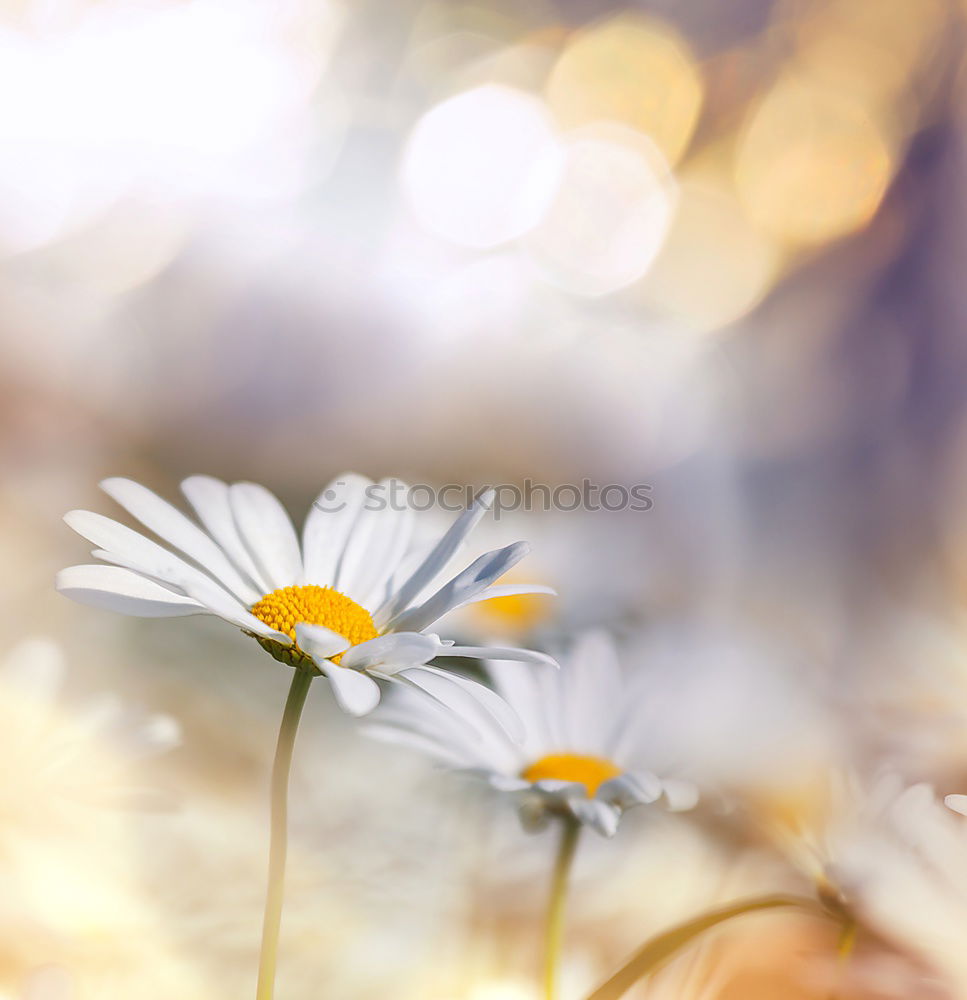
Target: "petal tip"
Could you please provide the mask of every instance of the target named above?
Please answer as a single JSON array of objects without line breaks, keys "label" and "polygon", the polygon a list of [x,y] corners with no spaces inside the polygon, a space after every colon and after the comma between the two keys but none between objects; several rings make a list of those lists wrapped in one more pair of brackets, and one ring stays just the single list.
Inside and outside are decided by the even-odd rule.
[{"label": "petal tip", "polygon": [[63,522],[73,530],[83,536],[84,533],[80,524],[84,521],[93,516],[93,512],[82,509],[72,509],[64,514],[62,518]]},{"label": "petal tip", "polygon": [[949,794],[944,797],[944,803],[949,809],[962,815],[967,815],[967,795],[961,794]]}]

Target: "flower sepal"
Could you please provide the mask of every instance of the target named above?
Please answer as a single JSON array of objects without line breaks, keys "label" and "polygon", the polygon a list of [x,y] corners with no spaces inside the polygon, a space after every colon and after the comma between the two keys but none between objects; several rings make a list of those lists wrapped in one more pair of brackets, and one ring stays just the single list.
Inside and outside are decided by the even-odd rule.
[{"label": "flower sepal", "polygon": [[323,674],[312,658],[303,651],[295,644],[287,646],[275,640],[252,633],[246,633],[256,640],[262,648],[270,654],[276,661],[315,676],[322,676]]}]

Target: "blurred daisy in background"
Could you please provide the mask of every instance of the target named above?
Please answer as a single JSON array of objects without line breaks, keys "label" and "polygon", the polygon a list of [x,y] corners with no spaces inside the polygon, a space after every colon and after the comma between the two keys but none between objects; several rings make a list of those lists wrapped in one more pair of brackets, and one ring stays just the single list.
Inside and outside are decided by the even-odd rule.
[{"label": "blurred daisy in background", "polygon": [[[151,934],[151,914],[135,889],[126,818],[118,806],[152,807],[170,805],[171,799],[147,774],[150,759],[180,744],[179,725],[170,717],[131,709],[112,693],[73,698],[64,694],[66,661],[61,646],[47,637],[23,639],[7,653],[0,667],[0,873],[4,886],[4,904],[0,909],[0,985],[28,989],[44,978],[41,971],[52,964],[101,966],[122,963],[132,955],[117,942],[137,937],[136,928]],[[171,989],[176,985],[168,968],[162,978]]]},{"label": "blurred daisy in background", "polygon": [[590,632],[577,639],[557,671],[546,664],[527,669],[508,661],[490,661],[486,668],[497,692],[521,717],[525,735],[522,743],[514,743],[487,713],[476,710],[457,718],[426,701],[402,696],[385,706],[365,729],[371,736],[424,750],[444,765],[482,777],[495,789],[514,794],[519,800],[520,814],[527,827],[540,828],[554,815],[572,818],[606,836],[615,834],[623,811],[637,805],[657,803],[673,810],[690,809],[697,801],[697,789],[688,781],[653,773],[639,753],[647,705],[647,694],[622,668],[614,645],[604,633]]},{"label": "blurred daisy in background", "polygon": [[480,659],[488,657],[547,662],[543,654],[517,649],[459,646],[425,630],[454,608],[494,596],[549,588],[490,586],[528,553],[523,541],[484,554],[449,579],[440,579],[465,538],[489,508],[485,494],[425,551],[411,549],[415,512],[405,501],[407,487],[397,480],[372,481],[349,473],[331,482],[320,494],[306,518],[301,545],[286,511],[269,491],[254,483],[227,484],[206,476],[190,476],[181,486],[204,528],[148,489],[128,479],[106,479],[101,487],[145,526],[185,554],[190,562],[116,521],[90,511],[72,511],[64,518],[71,527],[98,547],[93,553],[109,565],[72,566],[58,574],[58,590],[78,601],[127,614],[154,617],[212,614],[244,630],[281,662],[327,676],[340,707],[357,716],[374,709],[381,695],[374,676],[416,687],[445,702],[480,701],[513,729],[514,718],[484,686],[428,664],[439,655]]},{"label": "blurred daisy in background", "polygon": [[450,713],[431,703],[404,698],[385,708],[366,728],[373,737],[422,749],[447,767],[483,778],[492,788],[516,796],[524,827],[537,831],[556,819],[561,834],[552,873],[545,923],[543,990],[548,1000],[561,996],[558,983],[565,936],[565,910],[570,877],[581,829],[587,825],[608,838],[616,833],[623,812],[634,806],[659,803],[672,810],[689,809],[697,802],[697,789],[687,781],[656,775],[639,755],[647,693],[626,677],[611,640],[602,631],[582,634],[563,658],[562,666],[543,664],[525,667],[508,660],[489,661],[487,670],[498,696],[513,709],[523,724],[523,740],[512,740],[491,715],[468,703],[469,712]]},{"label": "blurred daisy in background", "polygon": [[[967,986],[967,967],[962,948],[962,928],[967,920],[967,832],[926,783],[911,784],[891,770],[864,777],[855,771],[831,770],[819,777],[811,788],[785,802],[784,815],[775,814],[771,830],[788,858],[811,880],[821,903],[841,928],[839,951],[844,964],[856,954],[866,962],[868,976],[875,978],[877,966],[889,958],[906,960],[904,976],[917,975],[921,981],[944,982],[960,994]],[[911,955],[920,967],[910,968]]]},{"label": "blurred daisy in background", "polygon": [[900,775],[888,772],[866,779],[855,772],[830,768],[816,772],[806,785],[788,788],[785,798],[775,794],[759,813],[770,836],[800,872],[808,877],[821,898],[841,917],[852,918],[855,897],[864,880],[859,877],[856,862],[876,847],[877,841],[890,837],[889,821],[906,789]]},{"label": "blurred daisy in background", "polygon": [[[7,821],[0,825],[0,842],[18,828],[9,818],[47,829],[63,809],[73,814],[78,808],[101,805],[163,805],[171,800],[159,790],[137,780],[137,765],[180,744],[180,726],[171,716],[147,713],[125,705],[115,694],[107,693],[71,702],[63,697],[66,663],[62,649],[54,640],[44,637],[24,638],[9,651],[0,665],[0,710],[4,714],[2,767],[0,771],[0,810]],[[100,761],[96,769],[88,766],[91,755]]]},{"label": "blurred daisy in background", "polygon": [[515,641],[544,640],[583,629],[599,627],[621,628],[636,621],[656,587],[658,574],[654,552],[649,555],[645,532],[633,533],[632,529],[645,527],[637,513],[542,510],[539,498],[533,511],[501,511],[500,518],[485,522],[474,541],[478,549],[504,544],[513,537],[527,538],[534,549],[525,569],[513,568],[506,578],[508,584],[542,584],[554,591],[555,596],[537,592],[519,592],[478,601],[456,612],[450,620],[465,633],[484,640],[493,635],[512,637]]}]

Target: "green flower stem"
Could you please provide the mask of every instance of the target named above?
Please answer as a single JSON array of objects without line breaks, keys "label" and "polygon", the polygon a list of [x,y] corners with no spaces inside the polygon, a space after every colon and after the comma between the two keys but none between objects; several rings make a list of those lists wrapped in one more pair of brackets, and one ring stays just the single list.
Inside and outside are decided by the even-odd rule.
[{"label": "green flower stem", "polygon": [[[837,963],[840,974],[849,961],[855,948],[859,930],[858,923],[848,916],[842,925],[836,948],[838,962]],[[837,991],[830,994],[829,1000],[837,1000]]]},{"label": "green flower stem", "polygon": [[802,897],[774,895],[740,901],[715,910],[708,911],[658,934],[647,941],[616,974],[591,994],[588,1000],[619,1000],[639,981],[654,973],[668,961],[710,929],[742,915],[780,907],[793,907],[812,913],[821,912],[814,900]]},{"label": "green flower stem", "polygon": [[841,965],[845,964],[849,959],[855,947],[857,937],[859,928],[857,922],[851,919],[847,919],[842,928],[837,945],[837,954]]},{"label": "green flower stem", "polygon": [[570,872],[576,850],[581,824],[573,817],[567,816],[562,819],[562,831],[552,879],[546,919],[544,985],[545,1000],[557,1000],[558,972],[564,935],[565,914]]},{"label": "green flower stem", "polygon": [[271,778],[271,824],[267,891],[263,923],[256,1000],[273,1000],[278,945],[284,894],[284,881],[287,851],[287,835],[288,787],[293,749],[297,730],[313,675],[307,671],[295,669],[283,714]]}]

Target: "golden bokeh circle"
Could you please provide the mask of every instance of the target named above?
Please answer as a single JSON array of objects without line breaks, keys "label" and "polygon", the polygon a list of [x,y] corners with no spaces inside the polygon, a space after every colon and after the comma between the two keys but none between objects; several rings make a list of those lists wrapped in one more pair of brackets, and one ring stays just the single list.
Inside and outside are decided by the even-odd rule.
[{"label": "golden bokeh circle", "polygon": [[735,160],[735,180],[738,193],[753,223],[779,239],[794,244],[819,245],[862,228],[871,220],[883,199],[893,171],[894,154],[885,129],[858,104],[836,91],[818,86],[806,78],[791,75],[780,79],[753,109],[739,143]]},{"label": "golden bokeh circle", "polygon": [[634,290],[635,297],[661,313],[696,331],[712,331],[732,323],[752,310],[772,288],[781,270],[782,252],[770,236],[752,225],[726,178],[717,171],[689,172],[680,179],[678,202],[669,233],[660,253],[645,278]]},{"label": "golden bokeh circle", "polygon": [[676,163],[684,153],[695,127],[702,103],[703,83],[697,63],[684,40],[667,24],[652,18],[623,15],[578,32],[563,51],[551,73],[544,92],[549,106],[562,127],[572,128],[604,120],[618,121],[645,134],[655,143],[670,164]]}]

